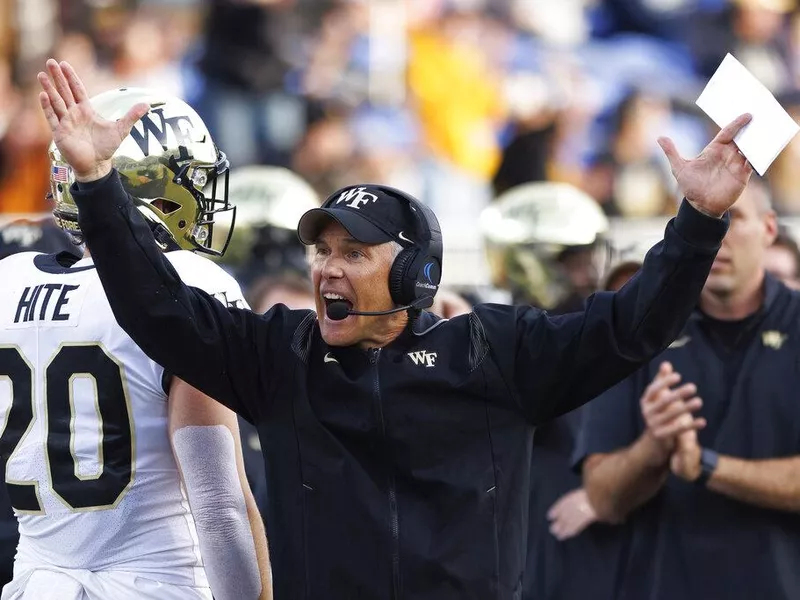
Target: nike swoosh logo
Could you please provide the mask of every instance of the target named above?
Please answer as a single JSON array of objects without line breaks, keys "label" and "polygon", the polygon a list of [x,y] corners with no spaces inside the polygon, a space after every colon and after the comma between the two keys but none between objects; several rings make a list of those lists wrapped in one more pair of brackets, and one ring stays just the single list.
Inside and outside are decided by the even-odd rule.
[{"label": "nike swoosh logo", "polygon": [[691,340],[691,336],[684,336],[677,339],[670,344],[668,348],[679,348],[684,346]]},{"label": "nike swoosh logo", "polygon": [[403,231],[400,231],[398,234],[398,238],[402,240],[411,244],[414,244],[414,242],[406,237],[405,236]]},{"label": "nike swoosh logo", "polygon": [[324,357],[324,361],[325,363],[329,363],[333,362],[337,363],[339,362],[331,353],[327,353]]}]

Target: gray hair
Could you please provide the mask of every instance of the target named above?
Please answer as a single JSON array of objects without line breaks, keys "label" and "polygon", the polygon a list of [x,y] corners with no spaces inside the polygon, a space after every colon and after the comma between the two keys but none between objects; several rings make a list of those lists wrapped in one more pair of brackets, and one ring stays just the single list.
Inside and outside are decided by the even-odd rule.
[{"label": "gray hair", "polygon": [[392,253],[392,258],[395,259],[404,249],[399,243],[393,240],[388,243],[391,245]]}]

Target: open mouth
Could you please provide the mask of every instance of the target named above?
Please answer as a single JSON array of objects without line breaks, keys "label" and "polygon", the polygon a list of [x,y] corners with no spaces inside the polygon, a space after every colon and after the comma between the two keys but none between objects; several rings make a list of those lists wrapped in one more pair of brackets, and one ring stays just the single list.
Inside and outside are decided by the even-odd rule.
[{"label": "open mouth", "polygon": [[348,310],[352,310],[354,305],[352,301],[345,297],[339,294],[327,292],[322,295],[326,308],[328,307],[333,303],[344,303],[347,307]]}]

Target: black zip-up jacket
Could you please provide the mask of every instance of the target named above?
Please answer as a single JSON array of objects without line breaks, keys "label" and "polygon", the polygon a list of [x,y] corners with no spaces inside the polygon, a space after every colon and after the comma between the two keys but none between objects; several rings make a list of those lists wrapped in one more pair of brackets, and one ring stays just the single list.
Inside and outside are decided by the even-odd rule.
[{"label": "black zip-up jacket", "polygon": [[73,191],[79,206],[80,224],[111,305],[121,326],[150,357],[169,371],[247,418],[258,428],[266,464],[269,498],[266,516],[276,599],[385,599],[519,599],[526,552],[530,462],[534,426],[585,403],[638,368],[674,340],[693,310],[729,221],[704,216],[685,202],[666,229],[665,239],[651,250],[639,275],[619,293],[598,293],[589,300],[585,312],[555,317],[530,307],[479,304],[471,314],[446,321],[424,312],[401,336],[384,348],[366,351],[353,347],[330,347],[321,339],[315,313],[278,306],[263,315],[228,307],[199,290],[185,286],[154,243],[152,234],[113,173],[108,178]]}]

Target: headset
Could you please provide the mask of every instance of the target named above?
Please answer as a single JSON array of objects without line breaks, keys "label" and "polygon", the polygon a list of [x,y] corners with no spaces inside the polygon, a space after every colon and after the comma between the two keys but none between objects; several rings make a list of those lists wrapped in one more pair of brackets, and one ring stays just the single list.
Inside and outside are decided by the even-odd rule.
[{"label": "headset", "polygon": [[[405,192],[385,185],[368,185],[405,203],[418,222],[413,241],[401,238],[403,249],[395,258],[389,273],[389,287],[392,299],[400,307],[387,311],[357,311],[348,309],[344,302],[333,302],[328,307],[326,313],[331,320],[341,320],[350,315],[381,316],[411,309],[420,309],[432,306],[434,297],[438,290],[442,274],[443,243],[440,225],[437,218],[431,209]],[[328,208],[337,197],[335,193],[321,207]]]}]

